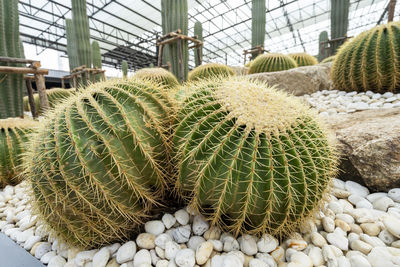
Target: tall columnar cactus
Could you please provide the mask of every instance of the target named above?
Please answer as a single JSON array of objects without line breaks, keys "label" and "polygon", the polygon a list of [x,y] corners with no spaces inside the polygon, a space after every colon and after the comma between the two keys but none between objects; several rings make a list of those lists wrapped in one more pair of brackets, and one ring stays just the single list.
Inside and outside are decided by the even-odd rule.
[{"label": "tall columnar cactus", "polygon": [[[92,64],[93,68],[102,69],[102,61],[100,49],[99,43],[97,41],[93,41],[92,44]],[[96,74],[95,76],[95,80],[98,81],[99,81],[102,79],[102,75],[100,74]]]},{"label": "tall columnar cactus", "polygon": [[[251,41],[252,47],[261,46],[265,47],[264,46],[265,36],[266,32],[265,28],[266,24],[266,1],[264,0],[252,0],[252,39]],[[252,56],[253,59],[257,57],[258,53],[254,53]]]},{"label": "tall columnar cactus", "polygon": [[74,27],[74,30],[76,38],[77,56],[79,65],[86,65],[89,69],[91,66],[91,56],[90,35],[89,24],[86,7],[86,0],[71,0],[72,6],[72,19]]},{"label": "tall columnar cactus", "polygon": [[170,72],[162,68],[143,68],[136,72],[134,76],[136,78],[147,80],[151,81],[161,86],[165,89],[171,89],[175,88],[179,86],[179,83],[175,76]]},{"label": "tall columnar cactus", "polygon": [[[73,89],[54,88],[52,89],[46,90],[48,101],[51,108],[53,108],[60,103],[64,101],[69,97],[73,95],[74,91]],[[39,95],[36,93],[32,96],[34,96],[34,102],[36,109],[36,111],[41,115],[44,111],[40,105]],[[29,101],[28,96],[25,96],[23,100],[24,110],[25,111],[30,111]]]},{"label": "tall columnar cactus", "polygon": [[216,63],[210,63],[203,65],[199,66],[192,70],[189,74],[188,80],[191,81],[195,81],[204,79],[208,79],[218,77],[222,78],[225,77],[233,76],[235,74],[232,68],[228,66],[222,64]]},{"label": "tall columnar cactus", "polygon": [[183,195],[186,202],[190,207],[206,216],[210,223],[236,235],[241,233],[260,234],[267,232],[274,235],[286,234],[295,230],[296,226],[312,213],[319,204],[332,176],[336,170],[336,162],[334,149],[329,143],[325,132],[312,112],[297,99],[260,82],[235,77],[224,81],[205,81],[194,86],[194,93],[185,100],[177,118],[178,123],[173,138],[177,170],[176,189]]},{"label": "tall columnar cactus", "polygon": [[322,31],[319,36],[319,50],[318,59],[320,62],[327,57],[328,57],[329,53],[329,45],[328,40],[329,42],[328,32],[326,31]]},{"label": "tall columnar cactus", "polygon": [[[19,34],[19,23],[18,0],[0,0],[0,56],[19,58],[24,58],[23,46]],[[23,116],[23,90],[24,86],[23,79],[23,74],[8,74],[0,73],[0,119],[11,117],[18,117]],[[20,64],[14,64],[0,63],[0,65],[14,66],[23,66]]]},{"label": "tall columnar cactus", "polygon": [[[349,12],[350,0],[331,0],[331,40],[347,36],[348,24],[348,18]],[[335,55],[338,49],[345,41],[344,39],[340,41],[335,41],[331,43],[330,48],[330,55]]]},{"label": "tall columnar cactus", "polygon": [[21,173],[23,172],[22,161],[22,157],[25,152],[26,147],[26,143],[28,140],[28,136],[38,124],[37,122],[29,119],[9,118],[0,120],[0,188],[2,188],[6,185],[19,183],[21,179]]},{"label": "tall columnar cactus", "polygon": [[128,74],[128,64],[126,60],[123,60],[121,64],[122,71],[123,75],[123,78],[127,78]]},{"label": "tall columnar cactus", "polygon": [[[163,3],[162,7],[165,8],[162,12],[164,12],[165,16],[164,20],[165,24],[163,27],[167,33],[176,31],[176,30],[180,29],[184,35],[188,35],[188,9],[187,0],[163,0],[162,3]],[[169,44],[169,60],[172,66],[172,72],[179,80],[183,81],[187,79],[188,71],[188,42],[185,40],[181,40],[181,48],[179,52],[178,42],[176,42]],[[180,67],[183,67],[183,77],[180,77],[181,75],[179,71]],[[179,54],[181,51],[182,57],[182,62],[179,62]]]},{"label": "tall columnar cactus", "polygon": [[318,60],[314,57],[306,53],[294,53],[288,55],[295,60],[297,64],[298,67],[305,66],[314,65],[318,64]]},{"label": "tall columnar cactus", "polygon": [[335,89],[350,91],[370,91],[382,93],[388,91],[396,93],[400,93],[400,22],[394,22],[384,25],[380,25],[362,33],[353,39],[345,43],[339,50],[334,61],[331,72],[332,79]]},{"label": "tall columnar cactus", "polygon": [[[201,22],[197,21],[196,20],[194,27],[194,35],[197,35],[197,38],[202,41],[204,40],[203,37],[203,30]],[[201,63],[203,55],[203,47],[201,46],[199,50],[195,48],[194,50],[194,54],[195,64],[196,67],[201,65]],[[200,57],[200,61],[199,59]]]},{"label": "tall columnar cactus", "polygon": [[288,56],[282,54],[274,53],[269,53],[267,54],[259,55],[251,64],[249,68],[249,74],[267,72],[271,72],[287,70],[293,68],[297,67],[297,62],[296,64],[295,60]]},{"label": "tall columnar cactus", "polygon": [[150,82],[130,79],[95,83],[52,111],[39,127],[37,135],[33,137],[26,158],[27,177],[29,177],[33,196],[32,204],[40,218],[45,221],[55,234],[70,244],[87,248],[103,245],[113,241],[128,239],[132,233],[149,214],[152,205],[158,203],[165,190],[165,185],[167,181],[166,164],[169,160],[166,130],[170,127],[171,105],[164,92]]},{"label": "tall columnar cactus", "polygon": [[[167,2],[165,1],[161,1],[161,8],[162,30],[162,34],[165,35],[168,33],[169,33],[167,27],[167,6],[166,8]],[[162,58],[163,64],[166,64],[171,61],[170,60],[169,46],[164,46],[163,51],[163,56]]]},{"label": "tall columnar cactus", "polygon": [[65,19],[66,32],[67,46],[67,52],[69,63],[70,70],[71,70],[79,66],[78,60],[77,49],[76,36],[75,34],[73,21],[70,19]]}]

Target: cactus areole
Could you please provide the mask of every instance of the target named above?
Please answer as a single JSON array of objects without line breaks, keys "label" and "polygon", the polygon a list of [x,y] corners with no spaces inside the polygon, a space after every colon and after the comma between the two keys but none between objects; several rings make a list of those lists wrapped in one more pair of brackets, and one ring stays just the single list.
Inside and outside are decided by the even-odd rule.
[{"label": "cactus areole", "polygon": [[237,77],[233,77],[223,81],[203,81],[195,86],[193,94],[185,99],[177,118],[178,123],[173,138],[174,157],[177,161],[177,171],[176,188],[183,196],[188,205],[206,216],[210,223],[236,235],[245,233],[254,234],[270,233],[276,235],[283,235],[291,232],[318,207],[331,178],[336,169],[336,163],[334,149],[329,143],[325,131],[311,111],[298,100],[272,88],[263,83]]}]

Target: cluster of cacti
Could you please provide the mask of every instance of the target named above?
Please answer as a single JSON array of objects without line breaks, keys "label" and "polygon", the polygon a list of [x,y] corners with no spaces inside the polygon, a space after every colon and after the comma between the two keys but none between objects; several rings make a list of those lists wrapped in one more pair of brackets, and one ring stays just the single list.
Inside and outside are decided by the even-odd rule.
[{"label": "cluster of cacti", "polygon": [[209,63],[197,67],[190,72],[188,76],[188,80],[190,81],[194,81],[213,78],[218,77],[222,78],[232,76],[235,74],[232,68],[228,66],[222,64],[216,63]]},{"label": "cluster of cacti", "polygon": [[[74,89],[53,88],[53,89],[46,90],[48,101],[51,108],[55,108],[57,104],[62,102],[69,97],[74,94]],[[32,96],[34,96],[34,103],[38,114],[42,114],[43,112],[40,105],[39,95],[36,93]],[[24,111],[28,111],[32,110],[30,108],[28,96],[25,96],[23,100],[24,110]]]},{"label": "cluster of cacti", "polygon": [[177,116],[178,123],[173,138],[174,157],[176,158],[177,174],[176,187],[189,206],[204,215],[212,225],[217,226],[236,235],[240,233],[261,234],[266,232],[276,235],[289,233],[318,206],[332,176],[336,170],[336,160],[333,147],[329,143],[325,132],[318,122],[315,115],[297,99],[274,89],[263,83],[235,77],[222,81],[204,81],[194,86],[194,93],[185,100]]},{"label": "cluster of cacti", "polygon": [[[203,41],[203,30],[201,22],[197,21],[196,20],[194,27],[194,35],[201,41]],[[199,49],[195,48],[194,50],[194,54],[195,64],[196,67],[201,65],[203,53],[203,47],[202,45]]]},{"label": "cluster of cacti", "polygon": [[[264,47],[265,36],[266,32],[265,28],[266,24],[266,1],[264,0],[252,0],[252,37],[251,42],[252,48],[257,47],[255,46],[260,46]],[[255,59],[258,55],[258,53],[253,53],[252,55],[252,59]]]},{"label": "cluster of cacti", "polygon": [[295,60],[297,64],[298,67],[305,66],[314,65],[318,64],[318,60],[314,57],[306,53],[293,53],[288,55]]},{"label": "cluster of cacti", "polygon": [[330,56],[322,60],[320,63],[324,63],[333,62],[335,60],[336,56],[334,55],[335,56]]},{"label": "cluster of cacti", "polygon": [[328,32],[326,31],[322,31],[319,36],[319,48],[318,59],[320,62],[329,56],[329,45],[328,40],[329,42]]},{"label": "cluster of cacti", "polygon": [[123,78],[127,78],[128,76],[128,64],[126,60],[123,60],[121,64],[122,74],[123,74]]},{"label": "cluster of cacti", "polygon": [[65,19],[66,34],[67,44],[67,52],[70,70],[72,70],[77,67],[79,66],[77,51],[77,46],[75,34],[74,27],[72,19]]},{"label": "cluster of cacti", "polygon": [[[350,0],[331,0],[331,40],[334,40],[338,38],[342,38],[347,36],[348,22],[349,8],[350,4]],[[344,39],[337,41],[332,41],[330,44],[330,55],[335,55],[338,48],[346,41]]]},{"label": "cluster of cacti", "polygon": [[143,68],[136,72],[134,76],[136,78],[152,81],[166,89],[171,89],[179,86],[179,83],[175,76],[170,72],[162,68]]},{"label": "cluster of cacti", "polygon": [[267,72],[271,72],[287,70],[293,68],[297,67],[297,64],[295,60],[288,56],[283,54],[275,53],[270,53],[266,54],[260,55],[255,59],[254,59],[249,68],[249,74]]},{"label": "cluster of cacti", "polygon": [[22,161],[22,157],[26,149],[25,147],[29,137],[28,136],[39,123],[29,119],[11,118],[0,120],[0,188],[2,188],[6,185],[11,184],[17,184],[21,179],[21,173],[23,172]]},{"label": "cluster of cacti", "polygon": [[72,14],[73,30],[75,34],[76,42],[76,50],[78,62],[79,66],[84,65],[89,68],[91,67],[91,52],[90,37],[89,22],[87,14],[86,5],[86,0],[71,0],[72,9]]},{"label": "cluster of cacti", "polygon": [[[22,42],[21,43],[19,32],[19,23],[18,0],[0,0],[0,56],[18,58],[24,58],[24,54]],[[23,116],[23,104],[22,104],[24,84],[23,78],[23,74],[12,74],[0,73],[0,119],[11,117],[18,117]],[[0,63],[0,65],[14,66],[22,66],[21,64],[9,63]]]},{"label": "cluster of cacti", "polygon": [[396,93],[400,93],[400,49],[400,22],[393,22],[388,24],[377,26],[368,31],[362,33],[344,44],[339,50],[332,66],[331,75],[335,89],[341,90],[362,92],[363,91],[370,91],[382,93],[388,91]]},{"label": "cluster of cacti", "polygon": [[[187,0],[162,0],[163,28],[167,34],[168,33],[180,30],[183,35],[188,35],[188,7]],[[181,40],[181,46],[179,50],[178,42],[175,42],[168,44],[168,54],[169,58],[167,61],[171,62],[172,72],[181,82],[187,80],[188,70],[188,44],[187,40]],[[179,62],[179,57],[180,53],[182,56],[182,62]],[[182,74],[180,71],[182,67],[183,69]]]},{"label": "cluster of cacti", "polygon": [[158,203],[166,188],[167,168],[165,163],[169,161],[166,129],[170,129],[171,113],[171,105],[164,92],[151,82],[134,79],[95,83],[71,98],[48,114],[39,127],[38,132],[32,139],[26,157],[27,176],[30,180],[34,209],[41,219],[47,223],[57,236],[71,244],[87,248],[129,238],[133,229],[137,228],[144,219],[148,217],[151,206]]}]

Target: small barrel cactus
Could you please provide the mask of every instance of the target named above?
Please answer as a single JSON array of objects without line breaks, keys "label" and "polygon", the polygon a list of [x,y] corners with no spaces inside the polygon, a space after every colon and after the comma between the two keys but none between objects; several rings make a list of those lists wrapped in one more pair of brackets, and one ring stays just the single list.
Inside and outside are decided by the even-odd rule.
[{"label": "small barrel cactus", "polygon": [[249,74],[268,72],[282,71],[297,67],[297,64],[295,60],[290,57],[289,56],[277,53],[267,53],[269,54],[264,54],[260,55],[255,59],[254,59],[249,68]]},{"label": "small barrel cactus", "polygon": [[38,122],[28,119],[10,118],[0,120],[0,188],[2,188],[8,184],[16,184],[20,182],[23,169],[21,165],[22,161],[22,156],[25,151],[26,142],[28,141],[28,134],[32,133],[37,125],[38,127]]},{"label": "small barrel cactus", "polygon": [[336,56],[332,56],[328,57],[322,60],[320,63],[324,63],[333,62],[334,61]]},{"label": "small barrel cactus", "polygon": [[305,66],[314,65],[318,64],[318,60],[314,57],[306,53],[293,53],[288,55],[295,60],[297,64],[298,67]]},{"label": "small barrel cactus", "polygon": [[197,67],[190,72],[189,75],[188,79],[189,81],[193,81],[218,77],[227,77],[232,76],[235,74],[232,68],[228,66],[222,64],[216,63],[209,63]]},{"label": "small barrel cactus", "polygon": [[[72,89],[54,88],[46,91],[48,100],[50,107],[54,108],[56,105],[72,95],[73,95],[75,90]],[[38,96],[37,92],[35,95],[34,93],[34,101],[36,109],[39,113],[39,114],[43,113],[43,111],[40,106],[39,94]],[[23,101],[24,111],[30,111],[30,108],[28,96],[25,96]]]},{"label": "small barrel cactus", "polygon": [[367,31],[348,41],[340,47],[337,54],[332,67],[331,75],[335,89],[341,90],[362,92],[368,90],[379,93],[389,92],[400,93],[400,22],[393,22],[388,24],[377,26]]},{"label": "small barrel cactus", "polygon": [[332,177],[336,170],[336,160],[334,147],[329,142],[325,131],[311,111],[297,99],[272,88],[265,84],[242,77],[233,77],[225,80],[217,81],[206,80],[194,86],[193,94],[186,98],[181,109],[177,115],[178,124],[173,137],[174,156],[177,168],[176,188],[190,207],[204,215],[210,223],[236,235],[245,233],[254,234],[262,234],[266,232],[275,235],[283,235],[291,232],[318,207]]},{"label": "small barrel cactus", "polygon": [[136,78],[152,81],[166,89],[171,89],[179,86],[179,83],[175,76],[170,72],[162,68],[143,68],[136,72],[134,76]]},{"label": "small barrel cactus", "polygon": [[142,221],[148,217],[151,206],[159,202],[165,191],[169,156],[166,133],[170,126],[172,107],[167,96],[155,85],[147,81],[131,79],[95,83],[46,114],[46,118],[40,126],[37,133],[32,140],[25,160],[25,164],[30,182],[35,211],[54,233],[69,244],[87,248],[98,246],[129,238],[133,230],[139,226]]}]

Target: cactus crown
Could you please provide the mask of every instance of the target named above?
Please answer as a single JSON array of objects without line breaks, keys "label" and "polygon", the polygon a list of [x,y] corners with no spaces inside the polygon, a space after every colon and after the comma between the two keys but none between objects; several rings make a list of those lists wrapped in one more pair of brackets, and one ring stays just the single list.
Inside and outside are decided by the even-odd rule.
[{"label": "cactus crown", "polygon": [[295,60],[298,66],[298,67],[303,66],[315,65],[318,64],[318,60],[314,57],[306,53],[294,53],[288,55]]},{"label": "cactus crown", "polygon": [[16,184],[21,180],[19,175],[22,171],[21,165],[22,161],[22,155],[25,150],[25,143],[28,139],[27,134],[32,132],[33,128],[39,125],[37,122],[29,119],[10,118],[0,120],[0,186],[1,188],[8,184]]},{"label": "cactus crown", "polygon": [[394,92],[400,92],[400,54],[399,50],[400,44],[400,22],[393,22],[388,24],[377,26],[361,34],[342,45],[339,49],[332,67],[331,74],[335,89],[350,91],[370,91],[382,93],[387,91]]},{"label": "cactus crown", "polygon": [[215,77],[227,77],[232,76],[235,74],[233,70],[233,69],[228,66],[222,64],[216,63],[209,63],[197,67],[190,72],[188,80],[190,81],[194,81],[203,79],[207,79]]},{"label": "cactus crown", "polygon": [[242,233],[261,234],[266,232],[276,235],[283,235],[291,232],[320,205],[324,193],[327,189],[331,176],[336,172],[336,160],[334,149],[330,144],[324,129],[311,111],[298,100],[261,82],[251,81],[247,78],[234,77],[224,81],[218,80],[201,81],[193,87],[193,94],[186,98],[177,117],[178,124],[173,137],[173,146],[177,169],[176,190],[182,195],[189,206],[203,214],[211,223],[237,235]]},{"label": "cactus crown", "polygon": [[257,57],[251,64],[249,68],[249,74],[267,72],[271,72],[287,70],[293,68],[297,67],[297,64],[295,60],[288,56],[282,54],[276,53],[267,53],[269,54],[264,54],[257,56]]},{"label": "cactus crown", "polygon": [[134,77],[138,78],[152,81],[159,85],[164,87],[166,89],[170,89],[179,86],[179,83],[175,76],[170,72],[162,68],[144,68],[142,69],[141,69],[135,73]]}]

